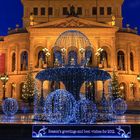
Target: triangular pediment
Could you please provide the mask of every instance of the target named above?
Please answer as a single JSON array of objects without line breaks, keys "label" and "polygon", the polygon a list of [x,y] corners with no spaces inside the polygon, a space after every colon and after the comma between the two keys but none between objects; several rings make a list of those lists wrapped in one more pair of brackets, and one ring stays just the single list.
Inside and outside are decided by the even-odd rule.
[{"label": "triangular pediment", "polygon": [[84,19],[75,17],[69,17],[67,18],[66,18],[58,20],[45,23],[35,25],[32,27],[39,28],[111,28],[114,26],[107,25],[109,24],[101,23],[97,22]]}]

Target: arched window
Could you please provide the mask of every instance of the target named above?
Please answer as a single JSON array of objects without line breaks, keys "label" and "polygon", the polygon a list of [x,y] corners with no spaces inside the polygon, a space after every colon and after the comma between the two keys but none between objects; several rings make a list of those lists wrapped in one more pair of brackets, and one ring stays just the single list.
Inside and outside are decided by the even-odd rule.
[{"label": "arched window", "polygon": [[61,51],[58,50],[54,52],[54,66],[58,66],[65,62],[64,58],[62,58],[62,54]]},{"label": "arched window", "polygon": [[29,70],[28,69],[28,55],[27,51],[23,51],[21,54],[21,71]]},{"label": "arched window", "polygon": [[119,85],[120,93],[122,96],[122,98],[126,100],[126,84],[124,83],[120,83]]},{"label": "arched window", "polygon": [[125,57],[124,53],[125,52],[119,51],[117,55],[117,59],[118,63],[117,61],[118,65],[118,70],[125,70]]},{"label": "arched window", "polygon": [[38,56],[38,58],[37,67],[42,68],[43,68],[43,65],[46,64],[45,52],[43,51],[39,51]]},{"label": "arched window", "polygon": [[106,51],[104,50],[103,50],[100,55],[100,65],[101,63],[103,68],[107,68],[108,66],[108,55]]},{"label": "arched window", "polygon": [[77,55],[76,51],[73,50],[69,52],[68,55],[68,64],[71,65],[76,65],[77,63]]},{"label": "arched window", "polygon": [[130,70],[133,71],[134,71],[134,59],[132,51],[130,54]]},{"label": "arched window", "polygon": [[54,46],[51,51],[52,53],[51,54],[53,55],[51,55],[53,66],[59,66],[62,62],[63,60],[64,62],[64,56],[62,52],[62,48],[58,47],[59,46]]},{"label": "arched window", "polygon": [[12,72],[14,72],[16,68],[16,56],[15,51],[12,55]]}]

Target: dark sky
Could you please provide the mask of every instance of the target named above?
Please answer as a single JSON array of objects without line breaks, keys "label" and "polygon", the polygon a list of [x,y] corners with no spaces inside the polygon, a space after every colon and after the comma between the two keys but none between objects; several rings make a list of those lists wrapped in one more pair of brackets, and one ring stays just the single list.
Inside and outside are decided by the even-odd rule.
[{"label": "dark sky", "polygon": [[[20,2],[20,0],[0,0],[1,1],[0,6],[0,35],[6,35],[8,27],[10,27],[14,28],[16,24],[20,24],[20,26],[22,26],[22,22],[21,17],[22,19],[23,10],[22,6]],[[132,28],[136,27],[136,25],[139,29],[139,34],[140,32],[140,0],[125,0],[123,7],[122,6],[123,11],[124,23],[124,28],[127,22],[128,23],[129,23]]]}]

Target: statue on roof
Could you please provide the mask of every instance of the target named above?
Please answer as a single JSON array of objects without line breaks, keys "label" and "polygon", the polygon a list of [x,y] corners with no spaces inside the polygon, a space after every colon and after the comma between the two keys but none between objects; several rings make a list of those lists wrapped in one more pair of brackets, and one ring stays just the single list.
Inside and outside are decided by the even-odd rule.
[{"label": "statue on roof", "polygon": [[75,16],[76,12],[75,11],[75,7],[72,5],[70,8],[70,15]]},{"label": "statue on roof", "polygon": [[77,14],[75,10],[75,8],[72,4],[72,6],[70,6],[70,11],[68,12],[68,16],[73,16],[77,17]]}]

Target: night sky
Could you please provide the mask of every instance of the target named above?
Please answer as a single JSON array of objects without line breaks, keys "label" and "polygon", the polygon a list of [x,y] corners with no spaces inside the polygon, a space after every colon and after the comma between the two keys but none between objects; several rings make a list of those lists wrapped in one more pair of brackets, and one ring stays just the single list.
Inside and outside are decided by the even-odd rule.
[{"label": "night sky", "polygon": [[[22,20],[23,10],[22,6],[20,2],[20,0],[1,0],[0,7],[0,35],[6,35],[8,27],[15,28],[15,25],[18,24],[21,26],[22,26]],[[140,32],[140,0],[125,0],[124,4],[122,8],[123,8],[124,26],[124,28],[126,24],[129,23],[131,28],[138,27],[139,29],[139,34]]]}]

